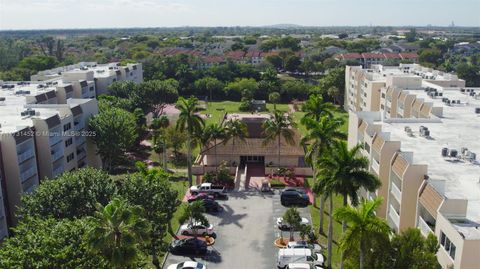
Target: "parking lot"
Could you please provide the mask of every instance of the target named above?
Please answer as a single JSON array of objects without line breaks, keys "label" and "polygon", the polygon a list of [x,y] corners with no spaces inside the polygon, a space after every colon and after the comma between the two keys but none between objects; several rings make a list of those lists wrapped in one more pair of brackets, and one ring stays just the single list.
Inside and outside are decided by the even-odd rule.
[{"label": "parking lot", "polygon": [[[229,193],[229,199],[225,201],[219,201],[223,208],[222,212],[213,215],[207,214],[210,223],[214,225],[214,229],[217,236],[215,244],[210,249],[209,254],[205,257],[188,257],[168,255],[164,269],[169,265],[188,260],[194,260],[206,264],[209,269],[222,268],[237,269],[256,268],[263,268],[267,269],[276,268],[276,259],[278,250],[273,244],[275,238],[279,237],[280,232],[275,225],[276,218],[282,216],[286,209],[285,207],[281,206],[279,192],[277,191],[273,194],[263,194],[255,190],[249,191],[233,192]],[[299,208],[301,216],[310,219],[309,208]],[[284,232],[284,236],[288,238],[288,232]]]}]

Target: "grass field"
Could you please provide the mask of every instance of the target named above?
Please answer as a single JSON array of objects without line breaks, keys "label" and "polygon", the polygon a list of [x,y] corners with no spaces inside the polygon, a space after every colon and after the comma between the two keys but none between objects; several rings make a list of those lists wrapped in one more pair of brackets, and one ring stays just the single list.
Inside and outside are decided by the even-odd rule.
[{"label": "grass field", "polygon": [[[334,220],[333,235],[332,268],[335,269],[340,267],[341,252],[338,249],[338,244],[336,243],[340,240],[342,233],[342,228],[341,223]],[[329,218],[329,211],[328,213],[329,204],[328,199],[324,205],[324,221],[323,226],[324,234],[319,235],[320,244],[326,248],[323,253],[327,259],[327,246],[328,240],[326,236],[328,232]],[[315,205],[310,205],[311,214],[312,222],[314,230],[318,233],[319,229],[320,217],[320,209],[319,211],[320,200],[317,196],[315,200]],[[337,195],[333,197],[333,207],[334,211],[338,208],[342,207],[343,198]],[[313,186],[313,178],[308,178],[307,183],[309,186]]]}]

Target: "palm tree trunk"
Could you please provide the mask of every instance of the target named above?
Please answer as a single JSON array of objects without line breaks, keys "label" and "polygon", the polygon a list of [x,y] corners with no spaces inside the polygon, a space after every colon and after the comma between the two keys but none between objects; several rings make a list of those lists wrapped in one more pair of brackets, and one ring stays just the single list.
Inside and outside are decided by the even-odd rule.
[{"label": "palm tree trunk", "polygon": [[324,222],[324,214],[325,198],[323,194],[320,194],[319,196],[320,200],[320,204],[319,209],[320,212],[319,231],[320,234],[324,234],[323,226]]},{"label": "palm tree trunk", "polygon": [[[347,195],[343,195],[343,206],[346,207],[348,206],[348,197]],[[344,254],[342,250],[341,254],[340,267],[340,269],[343,269],[344,267],[344,263],[343,265],[344,259]],[[342,234],[345,234],[347,226],[346,222],[344,219],[342,222]]]},{"label": "palm tree trunk", "polygon": [[191,157],[192,153],[191,146],[191,135],[188,136],[187,147],[187,167],[188,175],[189,185],[191,188],[193,180],[192,179],[192,166]]},{"label": "palm tree trunk", "polygon": [[279,134],[278,139],[278,161],[277,165],[279,169],[280,167],[280,152],[281,142],[281,138]]},{"label": "palm tree trunk", "polygon": [[163,141],[163,166],[165,171],[167,171],[167,150],[165,138],[164,136]]},{"label": "palm tree trunk", "polygon": [[214,146],[215,162],[215,171],[218,172],[218,167],[217,152],[216,141],[215,139]]},{"label": "palm tree trunk", "polygon": [[333,201],[332,194],[330,194],[329,197],[329,217],[328,236],[328,247],[327,245],[328,251],[328,261],[327,266],[329,268],[333,268],[331,267],[332,263],[332,252],[333,232]]},{"label": "palm tree trunk", "polygon": [[360,243],[359,258],[359,267],[360,269],[364,269],[364,248],[362,240]]}]

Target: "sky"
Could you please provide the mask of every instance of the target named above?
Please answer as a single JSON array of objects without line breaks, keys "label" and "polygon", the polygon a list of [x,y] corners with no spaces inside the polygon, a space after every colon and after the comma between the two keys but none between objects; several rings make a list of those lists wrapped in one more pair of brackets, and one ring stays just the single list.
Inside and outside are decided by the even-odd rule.
[{"label": "sky", "polygon": [[459,26],[480,26],[480,0],[255,0],[108,0],[0,0],[0,30],[23,29],[103,28],[199,26],[261,26],[279,24],[295,24],[307,26],[363,26],[367,25],[382,26],[424,26],[429,25],[448,26],[452,21]]}]

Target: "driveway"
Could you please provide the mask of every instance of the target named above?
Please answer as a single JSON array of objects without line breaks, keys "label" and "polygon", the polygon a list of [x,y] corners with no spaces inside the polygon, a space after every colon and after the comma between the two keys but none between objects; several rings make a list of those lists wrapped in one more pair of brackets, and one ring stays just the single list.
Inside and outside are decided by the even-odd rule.
[{"label": "driveway", "polygon": [[[201,258],[192,258],[172,255],[168,255],[164,268],[172,264],[188,260],[195,260],[203,263],[207,265],[209,269],[223,268],[238,269],[271,269],[276,268],[276,258],[278,250],[273,244],[274,239],[280,235],[279,230],[275,227],[276,218],[282,216],[286,209],[280,205],[280,199],[278,191],[274,194],[263,194],[254,190],[250,191],[233,192],[229,193],[229,199],[225,201],[219,201],[224,210],[216,215],[207,215],[210,222],[214,227],[217,236],[215,245],[211,247],[208,256]],[[309,208],[300,209],[302,217],[306,217],[310,219]],[[283,235],[288,237],[288,231]]]}]

